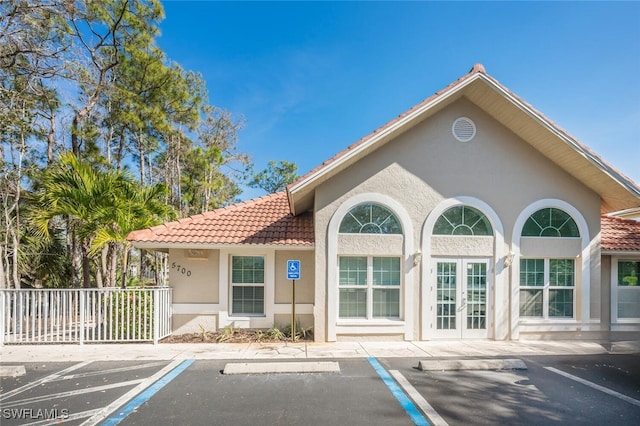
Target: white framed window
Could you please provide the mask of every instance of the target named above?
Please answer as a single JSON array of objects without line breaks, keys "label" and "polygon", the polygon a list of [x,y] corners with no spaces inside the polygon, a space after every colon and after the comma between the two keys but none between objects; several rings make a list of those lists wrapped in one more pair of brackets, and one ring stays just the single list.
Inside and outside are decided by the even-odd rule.
[{"label": "white framed window", "polygon": [[573,319],[575,314],[575,263],[575,259],[524,258],[520,259],[520,317],[525,318],[552,319]]},{"label": "white framed window", "polygon": [[231,315],[256,316],[263,316],[265,313],[265,260],[263,256],[232,256],[231,261]]},{"label": "white framed window", "polygon": [[400,319],[401,267],[401,257],[345,256],[339,256],[339,303],[338,316],[342,319],[360,319],[364,320],[377,319]]},{"label": "white framed window", "polygon": [[612,322],[640,322],[640,259],[632,258],[614,258],[612,270]]}]

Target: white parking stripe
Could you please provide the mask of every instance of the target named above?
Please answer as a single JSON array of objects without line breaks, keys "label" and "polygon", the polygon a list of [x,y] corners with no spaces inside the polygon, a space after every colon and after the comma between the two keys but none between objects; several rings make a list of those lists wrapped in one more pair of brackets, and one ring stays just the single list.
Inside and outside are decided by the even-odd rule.
[{"label": "white parking stripe", "polygon": [[15,395],[38,386],[44,383],[55,380],[61,376],[65,374],[83,367],[90,364],[93,361],[87,361],[75,365],[56,373],[50,375],[13,390],[0,395],[0,401],[3,401]]},{"label": "white parking stripe", "polygon": [[634,405],[640,406],[640,401],[610,389],[588,381],[579,377],[570,374],[552,367],[543,367],[548,370],[555,373],[580,383],[592,388],[600,391]]},{"label": "white parking stripe", "polygon": [[403,388],[405,391],[425,414],[428,418],[433,426],[448,426],[448,424],[435,410],[426,400],[398,370],[389,370],[390,373]]},{"label": "white parking stripe", "polygon": [[160,362],[155,362],[135,365],[104,370],[100,370],[72,375],[68,375],[59,377],[51,381],[59,380],[63,380],[88,377],[92,376],[128,371],[137,370],[164,365],[166,365],[168,361],[158,361]]},{"label": "white parking stripe", "polygon": [[21,425],[24,426],[45,426],[54,425],[62,423],[89,417],[97,413],[101,409],[99,408],[97,409],[89,410],[68,415],[67,417],[54,419],[49,419]]},{"label": "white parking stripe", "polygon": [[110,404],[99,411],[89,419],[82,423],[82,426],[94,426],[101,422],[120,407],[157,381],[184,361],[184,360],[179,359],[173,361],[165,367],[152,376],[147,378],[137,386]]},{"label": "white parking stripe", "polygon": [[89,393],[105,391],[106,390],[122,387],[132,386],[140,383],[145,379],[137,379],[134,380],[93,387],[80,389],[52,394],[29,398],[13,401],[3,404],[3,408],[15,407],[32,403],[68,397],[78,395]]}]

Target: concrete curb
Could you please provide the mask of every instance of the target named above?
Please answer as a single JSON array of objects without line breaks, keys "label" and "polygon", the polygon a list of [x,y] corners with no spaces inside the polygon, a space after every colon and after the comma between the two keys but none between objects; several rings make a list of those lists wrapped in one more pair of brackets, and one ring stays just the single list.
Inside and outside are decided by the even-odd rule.
[{"label": "concrete curb", "polygon": [[339,362],[265,362],[263,363],[227,363],[222,373],[226,375],[243,374],[272,374],[295,373],[340,373]]},{"label": "concrete curb", "polygon": [[640,341],[620,341],[618,342],[612,342],[609,352],[613,354],[629,354],[640,353]]},{"label": "concrete curb", "polygon": [[17,377],[22,376],[26,374],[25,366],[21,365],[19,366],[0,366],[0,377]]},{"label": "concrete curb", "polygon": [[521,359],[473,359],[469,360],[425,360],[419,362],[419,369],[423,371],[446,371],[469,370],[528,370],[526,365]]}]

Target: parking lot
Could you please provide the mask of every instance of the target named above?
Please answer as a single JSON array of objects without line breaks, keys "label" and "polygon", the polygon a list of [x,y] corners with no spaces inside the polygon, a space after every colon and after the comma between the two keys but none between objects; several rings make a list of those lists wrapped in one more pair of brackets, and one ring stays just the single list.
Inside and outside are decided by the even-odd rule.
[{"label": "parking lot", "polygon": [[[354,425],[382,424],[387,425],[427,424],[438,425],[499,424],[570,424],[591,425],[611,423],[618,425],[640,424],[640,355],[519,356],[527,370],[419,370],[419,358],[365,358],[333,359],[339,366],[339,373],[247,374],[223,375],[224,367],[233,360],[111,361],[25,364],[26,375],[2,378],[2,425],[49,424],[110,424],[137,425],[160,424],[201,425],[347,424]],[[253,364],[260,360],[242,360]]]}]

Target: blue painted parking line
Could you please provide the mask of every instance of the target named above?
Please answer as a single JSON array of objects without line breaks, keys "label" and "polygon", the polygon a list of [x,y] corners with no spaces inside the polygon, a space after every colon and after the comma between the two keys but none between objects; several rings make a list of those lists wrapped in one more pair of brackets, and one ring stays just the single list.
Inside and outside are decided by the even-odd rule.
[{"label": "blue painted parking line", "polygon": [[107,425],[111,426],[119,424],[123,420],[137,408],[150,399],[155,394],[166,385],[190,366],[195,360],[193,359],[184,361],[153,384],[133,399],[114,415],[106,419],[101,425],[103,426]]},{"label": "blue painted parking line", "polygon": [[424,417],[406,394],[402,390],[387,371],[382,366],[375,357],[368,357],[367,359],[382,380],[409,416],[416,426],[430,426],[429,422]]}]

